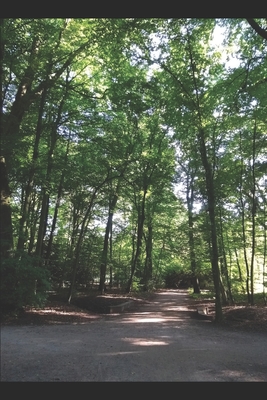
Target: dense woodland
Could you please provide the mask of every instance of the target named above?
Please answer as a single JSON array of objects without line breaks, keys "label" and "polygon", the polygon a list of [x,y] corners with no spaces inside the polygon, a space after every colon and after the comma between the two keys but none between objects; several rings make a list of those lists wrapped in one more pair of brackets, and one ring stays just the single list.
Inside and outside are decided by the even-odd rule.
[{"label": "dense woodland", "polygon": [[10,308],[43,304],[49,291],[69,286],[66,301],[70,302],[77,289],[97,284],[100,292],[104,293],[105,285],[120,286],[125,292],[158,288],[165,285],[176,287],[181,283],[192,285],[196,294],[203,288],[212,287],[216,298],[216,321],[222,320],[222,305],[233,303],[238,292],[246,294],[248,304],[254,305],[256,293],[260,293],[266,302],[267,267],[266,212],[267,161],[267,19],[128,18],[122,19],[95,18],[1,19],[1,21],[1,206],[1,302],[3,307]]}]

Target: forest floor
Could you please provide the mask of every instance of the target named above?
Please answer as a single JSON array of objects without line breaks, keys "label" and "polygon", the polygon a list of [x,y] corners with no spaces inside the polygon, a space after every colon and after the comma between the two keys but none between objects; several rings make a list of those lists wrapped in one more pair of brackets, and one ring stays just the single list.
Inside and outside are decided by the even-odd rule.
[{"label": "forest floor", "polygon": [[[52,382],[56,381],[67,382],[153,382],[220,381],[267,382],[267,361],[266,357],[267,345],[267,307],[247,307],[242,305],[224,308],[224,321],[221,325],[213,323],[214,315],[214,299],[195,300],[186,289],[167,289],[151,293],[139,294],[126,296],[121,293],[108,293],[102,296],[96,292],[89,294],[81,293],[74,298],[72,305],[66,305],[59,296],[51,295],[45,308],[39,309],[26,309],[19,317],[7,319],[1,329],[1,382]],[[120,312],[115,308],[111,314],[108,307],[130,302],[132,307]],[[201,315],[198,311],[208,308],[208,315]]]},{"label": "forest floor", "polygon": [[[18,314],[2,317],[1,325],[43,325],[77,323],[84,323],[98,318],[104,314],[109,314],[110,307],[116,306],[126,302],[131,301],[131,306],[122,312],[133,312],[138,310],[142,310],[142,306],[152,302],[155,296],[155,292],[147,292],[126,294],[117,289],[113,289],[101,296],[97,290],[92,290],[87,293],[80,293],[74,297],[71,304],[67,304],[61,296],[54,293],[50,294],[46,306],[39,308],[33,308],[27,307]],[[220,326],[230,329],[267,333],[267,306],[263,305],[250,306],[243,304],[236,304],[229,306],[224,306],[223,311],[224,319]],[[206,298],[196,299],[189,297],[187,301],[190,309],[195,310],[208,308],[208,313],[207,318],[214,321],[215,313],[215,305],[214,300]]]}]

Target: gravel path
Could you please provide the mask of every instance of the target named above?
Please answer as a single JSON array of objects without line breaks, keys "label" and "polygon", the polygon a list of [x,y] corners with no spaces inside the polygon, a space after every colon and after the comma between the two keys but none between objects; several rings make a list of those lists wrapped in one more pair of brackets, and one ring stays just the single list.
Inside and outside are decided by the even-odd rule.
[{"label": "gravel path", "polygon": [[1,381],[46,382],[58,381],[73,382],[113,381],[117,382],[144,381],[170,381],[228,381],[267,382],[267,335],[263,333],[242,332],[219,328],[208,320],[197,318],[196,312],[188,306],[188,296],[184,290],[157,293],[153,301],[136,310],[121,314],[104,315],[79,324],[51,325],[1,326]]}]

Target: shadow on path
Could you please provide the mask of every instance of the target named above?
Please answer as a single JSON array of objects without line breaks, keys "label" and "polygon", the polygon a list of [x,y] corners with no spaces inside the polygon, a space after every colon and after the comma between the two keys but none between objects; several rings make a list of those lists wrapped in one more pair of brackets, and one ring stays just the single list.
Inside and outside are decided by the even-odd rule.
[{"label": "shadow on path", "polygon": [[166,324],[179,322],[180,326],[189,322],[193,323],[192,320],[204,322],[212,322],[209,320],[200,319],[198,314],[196,305],[192,303],[192,300],[189,295],[187,290],[166,290],[157,292],[151,301],[148,301],[135,309],[131,309],[131,308],[122,314],[113,314],[113,316],[119,317],[119,321],[125,323],[155,323]]}]

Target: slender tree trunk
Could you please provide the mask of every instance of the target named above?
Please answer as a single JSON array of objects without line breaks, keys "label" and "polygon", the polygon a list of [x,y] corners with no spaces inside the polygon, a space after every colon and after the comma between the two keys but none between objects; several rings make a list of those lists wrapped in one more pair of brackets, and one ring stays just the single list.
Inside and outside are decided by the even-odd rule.
[{"label": "slender tree trunk", "polygon": [[[6,161],[2,153],[0,156],[0,277],[1,293],[0,291],[1,301],[1,309],[3,310],[5,306],[15,308],[16,306],[16,300],[14,300],[12,305],[8,302],[8,297],[12,294],[16,293],[16,286],[17,282],[16,275],[16,269],[12,266],[8,266],[8,269],[5,269],[5,261],[13,256],[13,239],[12,218],[12,214],[10,200],[10,190],[7,170]],[[0,18],[0,87],[3,88],[3,70],[4,48],[3,32],[4,26],[4,19]],[[0,130],[2,136],[3,128],[3,93],[1,93],[0,103]],[[1,153],[3,150],[1,147]]]},{"label": "slender tree trunk", "polygon": [[87,221],[93,207],[94,203],[97,193],[102,186],[109,180],[109,177],[106,177],[99,186],[95,188],[92,194],[89,206],[88,207],[82,222],[81,228],[80,232],[75,251],[73,266],[72,271],[72,276],[70,290],[69,289],[68,303],[70,303],[73,295],[75,284],[76,276],[79,260],[79,255],[84,235],[86,228],[86,222],[88,225],[88,221]]},{"label": "slender tree trunk", "polygon": [[105,285],[106,271],[108,256],[108,250],[109,236],[111,232],[112,224],[113,217],[115,208],[117,203],[118,197],[119,183],[118,183],[115,194],[109,206],[109,213],[105,231],[104,244],[102,254],[102,261],[100,269],[100,281],[99,290],[102,294],[104,293]]},{"label": "slender tree trunk", "polygon": [[40,198],[36,192],[33,192],[31,199],[29,213],[29,219],[28,219],[25,232],[26,232],[27,238],[29,235],[29,242],[27,251],[30,256],[32,254],[34,250],[34,246],[36,242],[36,233],[38,224],[38,220],[39,216],[38,216],[40,208]]},{"label": "slender tree trunk", "polygon": [[39,144],[41,136],[42,128],[42,119],[44,111],[46,96],[46,90],[44,90],[41,97],[38,119],[36,132],[34,148],[32,160],[32,164],[30,169],[28,182],[26,187],[24,203],[22,215],[20,220],[19,235],[17,249],[19,250],[23,250],[26,239],[25,234],[26,234],[25,229],[25,225],[27,224],[27,220],[29,215],[29,211],[32,193],[35,175],[37,162],[39,153]]},{"label": "slender tree trunk", "polygon": [[152,254],[153,246],[153,233],[152,216],[150,216],[148,222],[148,227],[147,225],[148,232],[146,238],[146,257],[145,261],[144,280],[144,290],[149,290],[149,285],[148,287],[149,282],[152,278],[153,266]]},{"label": "slender tree trunk", "polygon": [[[65,169],[63,169],[60,180],[58,188],[56,203],[54,213],[51,230],[50,232],[46,254],[45,259],[46,257],[46,264],[50,263],[49,262],[50,256],[51,254],[53,241],[54,233],[56,226],[57,218],[60,205],[60,200],[62,196],[63,191],[63,187],[65,176]],[[67,160],[69,151],[70,137],[69,137],[68,141],[65,155],[64,160],[64,166],[67,162]]]},{"label": "slender tree trunk", "polygon": [[147,191],[147,187],[146,189],[145,187],[141,203],[141,210],[139,207],[138,214],[138,219],[137,238],[136,249],[133,262],[132,264],[131,273],[128,283],[126,287],[126,293],[129,293],[131,289],[133,279],[136,268],[139,263],[140,256],[141,252],[142,240],[143,234],[143,230],[145,218],[145,199]]},{"label": "slender tree trunk", "polygon": [[[136,240],[138,228],[138,226],[139,216],[135,225],[132,229],[133,230],[132,237],[132,248],[131,261],[130,265],[131,265],[130,276],[131,278],[132,273],[134,273],[133,269],[134,267],[134,263],[136,251]],[[126,286],[126,293],[128,288]]]},{"label": "slender tree trunk", "polygon": [[113,236],[112,238],[113,230],[113,221],[111,221],[110,234],[109,246],[110,250],[109,254],[110,264],[110,279],[109,284],[111,289],[113,285],[113,260],[112,262],[113,256]]},{"label": "slender tree trunk", "polygon": [[49,262],[50,257],[52,249],[53,240],[54,234],[56,227],[57,218],[60,205],[60,201],[62,194],[63,190],[64,176],[64,171],[61,176],[61,177],[58,189],[57,196],[53,218],[52,225],[50,233],[47,247],[46,252],[45,258],[46,260],[46,264],[50,263]]},{"label": "slender tree trunk", "polygon": [[256,201],[255,197],[256,189],[255,168],[255,164],[256,142],[256,120],[255,120],[253,136],[253,143],[252,150],[253,148],[252,163],[252,213],[251,211],[252,217],[252,242],[251,257],[250,274],[251,278],[250,282],[251,294],[251,305],[254,305],[254,260],[255,256],[256,236],[256,219],[255,221],[256,213]]},{"label": "slender tree trunk", "polygon": [[[266,269],[267,251],[267,229],[264,229],[264,245],[263,264],[263,276],[262,280],[263,288],[263,296],[264,304],[266,305],[267,303],[265,287],[266,284],[265,279],[266,273],[267,275]],[[264,228],[266,225],[266,199],[264,196],[264,218],[263,222],[264,224]]]},{"label": "slender tree trunk", "polygon": [[1,256],[1,260],[3,260],[11,255],[11,251],[13,250],[13,241],[12,222],[11,213],[10,196],[10,192],[8,179],[5,161],[4,157],[0,157],[0,197],[1,195],[0,204],[0,236]]},{"label": "slender tree trunk", "polygon": [[195,90],[196,102],[195,106],[198,117],[198,133],[197,138],[198,140],[202,163],[205,173],[205,179],[208,207],[210,226],[211,257],[211,262],[214,285],[215,293],[215,322],[221,322],[223,318],[221,298],[220,283],[219,255],[218,250],[218,238],[216,224],[216,219],[215,204],[216,200],[214,184],[214,179],[212,167],[208,157],[208,151],[206,146],[205,135],[202,120],[202,114],[200,102],[199,90],[197,81],[195,64],[190,42],[190,33],[187,31],[188,48],[190,59],[190,66]]},{"label": "slender tree trunk", "polygon": [[43,241],[45,236],[47,224],[48,215],[49,207],[49,196],[48,192],[49,188],[49,185],[51,178],[53,158],[53,155],[57,139],[56,135],[57,125],[56,125],[51,135],[51,145],[48,156],[48,161],[46,175],[45,184],[42,189],[42,202],[40,220],[36,248],[36,255],[41,258],[43,254]]},{"label": "slender tree trunk", "polygon": [[35,253],[38,258],[41,259],[43,252],[43,243],[46,230],[48,216],[49,200],[49,196],[44,189],[42,197],[41,214],[40,212],[39,226],[37,238],[36,249]]},{"label": "slender tree trunk", "polygon": [[[243,250],[245,263],[246,271],[246,289],[248,301],[249,305],[251,301],[250,288],[250,274],[248,261],[247,256],[247,247],[245,220],[245,207],[243,197],[243,157],[242,160],[240,175],[240,191],[239,189],[240,195],[241,212],[242,226],[242,232]],[[240,136],[240,152],[242,151],[241,144],[241,133]]]},{"label": "slender tree trunk", "polygon": [[[71,261],[73,264],[73,257],[75,250],[75,241],[78,236],[79,222],[79,216],[80,210],[74,206],[73,205],[73,210],[71,211],[70,216],[68,227],[68,243],[66,247],[66,250],[64,260],[64,265],[65,267],[62,272],[62,276],[60,282],[58,286],[58,291],[62,286],[66,276],[68,267],[72,268]],[[47,262],[49,263],[49,258]]]},{"label": "slender tree trunk", "polygon": [[228,300],[227,293],[225,289],[224,283],[222,279],[222,274],[220,274],[220,288],[221,292],[222,302],[223,305],[227,305],[228,304]]},{"label": "slender tree trunk", "polygon": [[221,247],[220,251],[221,255],[221,269],[222,277],[224,277],[226,281],[227,289],[226,299],[226,303],[228,303],[228,299],[232,305],[233,303],[233,299],[231,287],[231,282],[229,276],[228,269],[227,260],[224,242],[224,233],[223,229],[222,216],[221,207],[219,207],[220,225],[220,230],[221,242],[220,240]]},{"label": "slender tree trunk", "polygon": [[236,246],[234,249],[235,253],[235,258],[236,264],[238,268],[239,280],[241,284],[242,290],[242,291],[245,295],[247,293],[246,289],[243,284],[243,277],[241,268],[238,255]]},{"label": "slender tree trunk", "polygon": [[72,271],[72,277],[71,282],[68,299],[68,303],[70,303],[73,295],[75,285],[76,277],[77,270],[79,261],[79,255],[84,235],[87,220],[91,212],[94,202],[98,189],[99,188],[96,188],[93,193],[88,207],[84,217],[82,223],[77,243],[76,247],[75,252]]},{"label": "slender tree trunk", "polygon": [[59,127],[62,116],[62,112],[65,101],[66,96],[68,92],[69,86],[68,82],[69,76],[69,72],[67,72],[66,81],[66,88],[58,108],[56,119],[52,124],[51,131],[50,148],[48,154],[47,169],[46,173],[45,184],[42,189],[42,204],[38,235],[36,249],[36,255],[41,258],[43,254],[44,243],[43,243],[46,231],[48,215],[49,207],[49,184],[50,184],[53,165],[53,156],[58,138],[57,131]]},{"label": "slender tree trunk", "polygon": [[200,150],[202,159],[203,166],[205,171],[206,189],[207,194],[209,215],[210,227],[211,251],[211,260],[213,277],[215,292],[215,321],[219,323],[223,319],[221,298],[220,281],[220,273],[218,261],[219,257],[218,250],[218,245],[216,224],[215,201],[215,193],[212,170],[211,171],[211,166],[208,160],[204,131],[200,128],[198,137],[200,146]]},{"label": "slender tree trunk", "polygon": [[196,275],[196,271],[197,267],[196,262],[195,247],[194,238],[194,234],[193,211],[194,194],[193,185],[193,177],[191,177],[191,181],[189,184],[189,173],[187,176],[187,198],[188,220],[188,237],[190,256],[190,260],[192,275],[192,282],[195,295],[200,293],[200,289],[198,277]]}]

